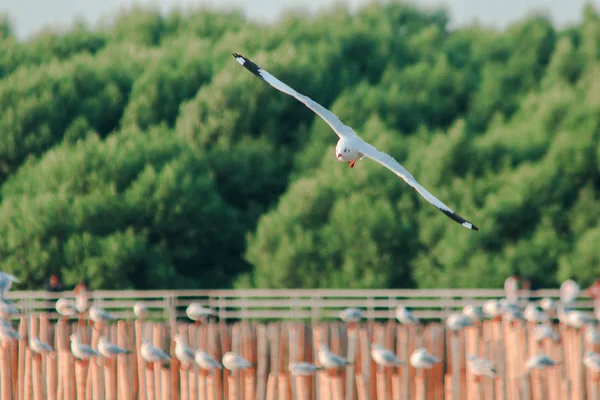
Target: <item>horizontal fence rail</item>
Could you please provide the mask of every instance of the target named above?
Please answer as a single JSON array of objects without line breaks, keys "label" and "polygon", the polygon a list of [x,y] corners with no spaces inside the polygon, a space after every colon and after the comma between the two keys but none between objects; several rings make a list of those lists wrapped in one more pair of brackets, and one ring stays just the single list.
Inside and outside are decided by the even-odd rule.
[{"label": "horizontal fence rail", "polygon": [[[113,314],[118,318],[133,318],[133,305],[139,301],[144,301],[151,313],[151,317],[157,319],[185,318],[185,309],[192,302],[198,302],[215,310],[221,319],[271,319],[296,320],[303,319],[312,321],[338,317],[341,310],[348,307],[357,307],[365,310],[367,319],[385,319],[394,318],[396,306],[402,305],[411,308],[414,314],[423,319],[438,320],[446,318],[451,312],[459,310],[468,305],[481,305],[485,300],[505,297],[504,289],[430,289],[370,290],[319,289],[285,290],[257,290],[150,290],[146,291],[126,290],[113,291],[101,290],[89,292],[90,302],[94,302]],[[9,291],[5,297],[16,302],[23,312],[47,312],[52,319],[58,317],[54,308],[56,300],[61,297],[74,298],[73,292],[18,291]],[[543,289],[533,292],[521,291],[519,297],[524,303],[529,298],[540,299],[546,297],[559,300],[559,289]],[[590,311],[595,305],[583,291],[571,307]]]}]

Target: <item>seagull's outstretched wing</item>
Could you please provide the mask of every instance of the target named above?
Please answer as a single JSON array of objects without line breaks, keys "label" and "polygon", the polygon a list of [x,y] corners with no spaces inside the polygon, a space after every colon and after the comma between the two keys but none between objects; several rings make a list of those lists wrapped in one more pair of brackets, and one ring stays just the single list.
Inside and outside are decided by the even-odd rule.
[{"label": "seagull's outstretched wing", "polygon": [[434,196],[417,182],[415,178],[400,164],[395,159],[389,155],[376,149],[375,147],[363,141],[361,142],[359,150],[365,156],[374,160],[387,168],[403,179],[407,183],[411,186],[424,198],[446,215],[466,228],[477,231],[480,229],[457,214]]},{"label": "seagull's outstretched wing", "polygon": [[308,97],[301,94],[289,86],[282,82],[247,58],[237,53],[232,53],[236,61],[252,73],[268,83],[274,88],[295,98],[299,101],[303,103],[325,121],[334,131],[340,138],[344,138],[357,136],[355,132],[349,127],[341,122],[336,115]]}]

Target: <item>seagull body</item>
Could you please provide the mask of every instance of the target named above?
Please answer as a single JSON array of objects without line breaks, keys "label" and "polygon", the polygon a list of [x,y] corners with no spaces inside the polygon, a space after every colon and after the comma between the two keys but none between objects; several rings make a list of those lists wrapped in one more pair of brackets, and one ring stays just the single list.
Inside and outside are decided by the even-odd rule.
[{"label": "seagull body", "polygon": [[584,357],[583,360],[584,365],[588,368],[593,370],[598,373],[599,371],[600,373],[600,354],[597,353],[592,351],[588,351]]},{"label": "seagull body", "polygon": [[543,369],[557,365],[559,363],[551,359],[545,354],[538,354],[529,358],[526,363],[526,368],[528,372],[532,369]]},{"label": "seagull body", "polygon": [[401,365],[404,362],[397,358],[395,354],[390,350],[377,343],[373,343],[371,346],[371,354],[373,359],[379,366],[386,367],[392,367]]},{"label": "seagull body", "polygon": [[315,372],[323,369],[323,367],[318,367],[313,364],[306,362],[300,362],[294,363],[289,364],[288,368],[291,374],[295,376],[311,376],[315,374]]},{"label": "seagull body", "polygon": [[504,310],[503,316],[504,320],[509,321],[507,322],[515,323],[521,321],[523,318],[521,311],[517,308],[508,307],[505,312]]},{"label": "seagull body", "polygon": [[409,361],[411,365],[415,368],[420,369],[428,369],[432,368],[435,364],[441,361],[436,356],[429,354],[425,348],[422,347],[415,350],[410,357]]},{"label": "seagull body", "polygon": [[497,372],[494,366],[494,363],[488,360],[477,357],[473,355],[468,355],[468,365],[473,375],[478,376],[487,376],[493,378],[497,377]]},{"label": "seagull body", "polygon": [[555,311],[557,306],[555,301],[553,299],[549,298],[543,298],[540,302],[540,306],[544,311],[548,312]]},{"label": "seagull body", "polygon": [[201,369],[208,370],[221,369],[223,368],[222,364],[215,359],[207,353],[201,350],[197,350],[194,357],[196,362]]},{"label": "seagull body", "polygon": [[151,363],[155,362],[159,362],[167,360],[172,358],[161,349],[155,346],[151,343],[150,339],[145,339],[141,347],[141,351],[140,353],[144,361]]},{"label": "seagull body", "polygon": [[549,339],[554,341],[558,341],[559,340],[559,336],[553,331],[552,326],[539,324],[535,326],[534,333],[534,339],[536,342],[540,342],[544,340],[545,339]]},{"label": "seagull body", "polygon": [[561,323],[565,325],[569,325],[569,314],[573,311],[575,311],[571,308],[567,308],[565,307],[561,304],[560,303],[557,307],[556,315],[560,322]]},{"label": "seagull body", "polygon": [[398,306],[396,310],[396,318],[401,324],[406,325],[416,325],[420,324],[420,319],[413,314],[409,309],[403,306]]},{"label": "seagull body", "polygon": [[186,309],[186,314],[190,319],[195,321],[199,323],[199,321],[204,319],[210,316],[216,315],[216,313],[211,309],[207,307],[202,306],[199,302],[192,302]]},{"label": "seagull body", "polygon": [[70,340],[71,338],[71,351],[73,355],[77,358],[81,360],[88,360],[92,357],[102,355],[98,351],[94,350],[91,346],[81,343],[79,339],[76,335],[71,335]]},{"label": "seagull body", "polygon": [[340,318],[345,322],[350,323],[355,323],[359,321],[360,319],[364,318],[364,311],[360,309],[356,308],[348,308],[343,310],[340,314]]},{"label": "seagull body", "polygon": [[15,307],[9,302],[3,299],[0,299],[0,315],[7,317],[11,315],[19,314],[18,313],[18,311],[16,307]]},{"label": "seagull body", "polygon": [[484,313],[488,318],[493,318],[491,319],[498,317],[502,314],[502,307],[500,301],[497,299],[490,299],[483,303],[482,309]]},{"label": "seagull body", "polygon": [[0,324],[0,339],[6,341],[18,339],[22,338],[16,329],[14,329],[10,323],[6,324]]},{"label": "seagull body", "polygon": [[81,313],[85,312],[88,308],[88,293],[85,289],[76,295],[75,300],[75,308],[79,311],[77,312]]},{"label": "seagull body", "polygon": [[149,311],[145,303],[140,301],[135,304],[133,308],[134,312],[134,313],[138,319],[145,319],[149,316]]},{"label": "seagull body", "polygon": [[113,358],[120,354],[128,354],[132,352],[122,348],[108,341],[107,337],[100,337],[98,344],[98,352],[104,356],[108,358]]},{"label": "seagull body", "polygon": [[46,353],[50,353],[54,352],[54,350],[50,345],[43,342],[36,336],[32,336],[30,341],[29,344],[29,348],[34,352],[39,354]]},{"label": "seagull body", "polygon": [[20,281],[13,275],[3,272],[0,271],[0,299],[3,300],[7,291],[12,287],[12,283],[19,283]]},{"label": "seagull body", "polygon": [[580,287],[578,283],[571,279],[569,279],[561,284],[560,291],[560,299],[563,304],[570,304],[576,300],[579,295],[580,291]]},{"label": "seagull body", "polygon": [[89,318],[96,323],[111,321],[115,320],[116,318],[112,315],[100,307],[96,305],[92,305],[89,310]]},{"label": "seagull body", "polygon": [[576,329],[582,329],[585,325],[595,323],[595,319],[588,313],[578,310],[572,310],[567,315],[567,321],[568,325]]},{"label": "seagull body", "polygon": [[529,322],[534,323],[542,323],[548,321],[548,315],[533,303],[529,303],[525,308],[523,315],[525,319]]},{"label": "seagull body", "polygon": [[181,363],[185,365],[189,365],[193,363],[195,359],[195,355],[193,351],[184,343],[183,339],[179,334],[174,337],[175,344],[176,342],[175,349],[175,354],[178,359]]},{"label": "seagull body", "polygon": [[596,330],[594,326],[590,325],[586,325],[585,328],[585,339],[587,344],[592,345],[596,345],[600,344],[600,335],[598,331]]},{"label": "seagull body", "polygon": [[455,333],[464,328],[473,325],[471,319],[467,316],[461,313],[452,313],[447,319],[446,323],[447,327]]},{"label": "seagull body", "polygon": [[75,304],[70,300],[65,298],[61,298],[57,300],[55,307],[58,313],[65,317],[69,317],[77,315],[79,312],[75,306]]},{"label": "seagull body", "polygon": [[247,369],[252,367],[252,364],[247,360],[241,356],[233,352],[227,352],[222,359],[222,363],[227,369],[231,371]]},{"label": "seagull body", "polygon": [[319,349],[318,354],[318,359],[322,366],[329,369],[334,369],[338,368],[342,366],[350,365],[350,362],[344,358],[331,352],[329,348],[326,344],[322,344]]},{"label": "seagull body", "polygon": [[335,150],[337,159],[341,161],[348,162],[350,167],[354,166],[355,162],[365,157],[372,159],[390,170],[412,187],[425,199],[443,213],[466,228],[473,230],[478,230],[478,228],[458,215],[419,184],[411,174],[391,156],[378,150],[370,144],[364,141],[348,126],[344,124],[331,112],[305,95],[301,94],[272,75],[242,55],[233,52],[234,57],[239,64],[278,90],[297,99],[323,119],[339,137]]},{"label": "seagull body", "polygon": [[477,322],[483,320],[485,316],[483,311],[481,307],[474,305],[466,305],[463,309],[462,311],[464,315],[468,317],[473,321]]}]

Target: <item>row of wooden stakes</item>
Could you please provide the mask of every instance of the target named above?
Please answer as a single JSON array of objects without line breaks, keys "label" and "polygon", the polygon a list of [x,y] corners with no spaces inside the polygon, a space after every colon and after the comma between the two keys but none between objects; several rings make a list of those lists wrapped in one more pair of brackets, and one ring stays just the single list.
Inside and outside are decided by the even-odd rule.
[{"label": "row of wooden stakes", "polygon": [[[266,324],[254,322],[192,324],[184,323],[170,325],[165,323],[124,320],[105,326],[88,326],[83,320],[73,323],[63,320],[51,322],[46,314],[19,318],[18,329],[22,339],[5,341],[0,349],[0,400],[148,399],[217,400],[303,400],[460,399],[529,400],[598,399],[598,381],[585,370],[582,360],[586,350],[596,350],[593,345],[586,344],[582,332],[560,325],[551,325],[561,340],[536,343],[532,334],[535,324],[512,325],[500,320],[483,322],[454,334],[438,323],[431,323],[423,327],[402,325],[392,320],[385,322],[368,322],[354,326],[336,322],[311,325],[298,322],[275,322]],[[252,363],[254,367],[241,371],[217,370],[208,374],[201,372],[196,365],[184,368],[175,357],[173,338],[178,333],[191,348],[204,350],[219,360],[227,351],[234,351]],[[290,363],[305,361],[320,365],[315,351],[321,343],[327,343],[333,352],[352,362],[337,375],[319,371],[313,376],[292,376],[287,368]],[[99,336],[104,335],[112,342],[132,351],[113,360],[97,356],[88,363],[78,362],[71,352],[69,337],[76,332],[82,341],[96,348]],[[144,338],[151,338],[154,344],[174,356],[168,362],[156,363],[153,369],[146,369],[139,350]],[[497,377],[477,380],[466,365],[469,353],[493,361],[497,370]],[[381,368],[371,357],[370,344],[377,342],[394,351],[404,363],[396,368]],[[409,365],[408,358],[417,347],[423,347],[443,361],[426,370],[417,370]],[[560,363],[555,367],[526,373],[525,364],[527,357],[543,352]],[[30,350],[28,338],[36,335],[44,342],[53,344],[56,353],[38,355]]]}]

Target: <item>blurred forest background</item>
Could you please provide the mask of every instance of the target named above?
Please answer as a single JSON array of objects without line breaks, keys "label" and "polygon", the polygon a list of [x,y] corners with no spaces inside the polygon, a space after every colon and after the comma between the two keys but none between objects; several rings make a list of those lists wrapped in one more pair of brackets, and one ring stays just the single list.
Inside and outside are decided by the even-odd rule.
[{"label": "blurred forest background", "polygon": [[[121,13],[110,27],[92,29],[80,24],[65,32],[45,31],[26,41],[15,40],[8,16],[0,24],[0,270],[13,273],[24,281],[18,288],[39,288],[50,273],[58,270],[68,286],[87,276],[93,289],[160,288],[364,288],[499,287],[513,271],[551,288],[570,276],[587,285],[600,273],[600,13],[590,5],[583,9],[581,24],[558,30],[545,15],[532,15],[499,32],[477,24],[450,30],[447,11],[396,4],[363,6],[355,14],[340,5],[312,17],[289,13],[274,25],[248,22],[241,13],[208,11],[162,13],[138,8]],[[284,81],[329,108],[367,140],[397,158],[431,192],[481,229],[473,233],[448,219],[388,170],[367,159],[350,168],[334,158],[335,134],[306,107],[254,77],[234,62],[232,51],[247,56]]]}]

